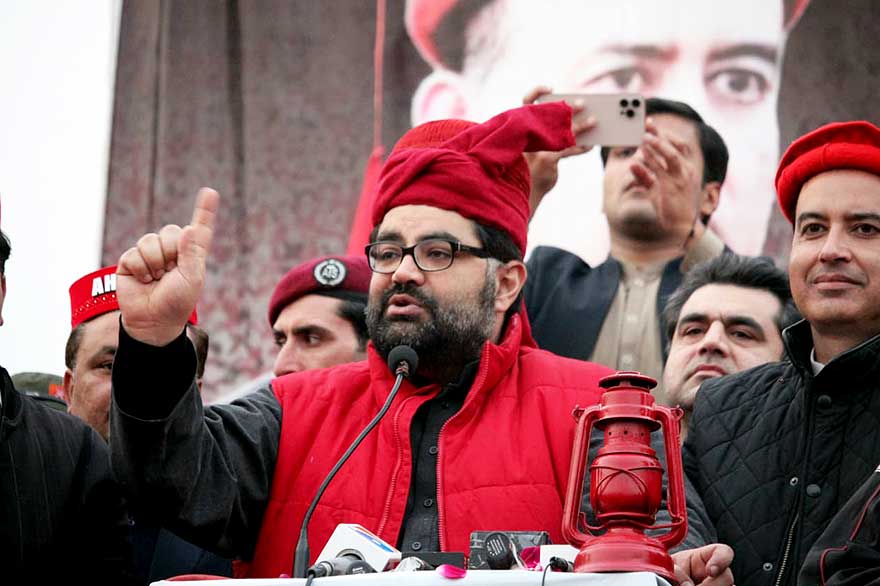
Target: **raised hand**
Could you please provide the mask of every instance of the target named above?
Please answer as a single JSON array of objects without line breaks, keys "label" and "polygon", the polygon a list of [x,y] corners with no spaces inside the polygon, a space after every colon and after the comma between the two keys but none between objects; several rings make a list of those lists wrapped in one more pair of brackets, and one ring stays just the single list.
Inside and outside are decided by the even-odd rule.
[{"label": "raised hand", "polygon": [[672,558],[675,565],[675,577],[681,586],[733,586],[734,578],[729,566],[733,560],[734,554],[733,549],[724,544],[714,543],[702,547],[682,551],[672,554]]},{"label": "raised hand", "polygon": [[135,247],[128,249],[119,259],[117,270],[117,292],[123,326],[130,336],[142,342],[162,347],[180,335],[204,288],[207,256],[210,248],[219,200],[218,192],[205,187],[199,191],[191,223],[183,228],[173,225],[164,226],[158,234],[150,233],[140,238]]},{"label": "raised hand", "polygon": [[[704,227],[699,219],[703,198],[699,187],[702,183],[695,156],[685,138],[670,130],[661,131],[652,119],[648,118],[645,124],[645,132],[640,150],[643,157],[633,157],[630,169],[637,180],[649,189],[659,184],[657,208],[660,221],[670,233],[676,234],[684,243],[690,237],[695,236],[695,230],[702,231]],[[717,189],[713,184],[708,184],[706,188]]]},{"label": "raised hand", "polygon": [[[531,176],[530,213],[533,215],[544,196],[554,187],[558,179],[558,164],[560,159],[575,155],[583,154],[593,147],[576,145],[560,151],[542,151],[524,154],[529,166]],[[592,116],[585,119],[578,115],[585,107],[581,104],[570,104],[573,110],[572,129],[576,142],[580,135],[594,128],[595,120]],[[545,86],[538,86],[529,92],[523,99],[523,105],[533,104],[542,96],[552,93],[551,89]]]}]

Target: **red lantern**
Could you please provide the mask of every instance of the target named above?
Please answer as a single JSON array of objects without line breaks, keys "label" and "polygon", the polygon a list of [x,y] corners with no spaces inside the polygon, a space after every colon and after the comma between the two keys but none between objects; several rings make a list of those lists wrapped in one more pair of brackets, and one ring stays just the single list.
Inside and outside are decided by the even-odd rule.
[{"label": "red lantern", "polygon": [[[600,386],[606,389],[599,404],[585,409],[577,406],[573,414],[577,422],[562,528],[564,538],[580,549],[575,559],[574,572],[652,572],[675,584],[674,566],[668,550],[682,541],[687,533],[683,472],[679,440],[682,409],[656,405],[650,390],[657,385],[655,380],[636,372],[619,372],[601,379]],[[597,527],[587,525],[584,514],[580,512],[584,478],[591,431],[594,426],[604,432],[604,442],[590,466],[590,500],[598,523]],[[651,443],[651,432],[663,429],[668,477],[667,505],[672,522],[665,525],[653,525],[661,504],[663,470]],[[670,529],[656,538],[645,535],[648,529]],[[580,526],[585,527],[589,534],[582,532]]]}]

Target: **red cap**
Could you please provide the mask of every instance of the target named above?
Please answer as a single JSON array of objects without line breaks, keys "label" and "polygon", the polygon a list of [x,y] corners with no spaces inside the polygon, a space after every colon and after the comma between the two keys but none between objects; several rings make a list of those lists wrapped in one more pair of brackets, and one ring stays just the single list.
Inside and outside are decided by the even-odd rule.
[{"label": "red cap", "polygon": [[854,169],[880,175],[880,128],[866,121],[852,121],[827,124],[795,140],[784,153],[780,162],[775,181],[779,205],[784,215],[793,224],[797,200],[803,185],[811,178],[821,173],[837,169]]},{"label": "red cap", "polygon": [[[446,58],[442,49],[438,47],[435,35],[442,23],[460,4],[459,0],[407,0],[405,12],[405,26],[414,45],[425,61],[435,67],[442,67],[449,68],[451,65]],[[786,31],[791,30],[797,22],[809,4],[811,0],[782,0],[784,13],[783,27]],[[485,0],[484,4],[488,4],[490,0]],[[469,1],[468,6],[474,5]],[[463,25],[459,30],[464,30]]]},{"label": "red cap", "polygon": [[[71,308],[71,328],[100,315],[120,309],[119,308],[116,291],[116,265],[97,270],[82,277],[73,283],[69,289]],[[197,312],[195,308],[187,321],[193,325],[198,325]]]},{"label": "red cap", "polygon": [[271,327],[284,308],[306,294],[320,294],[341,297],[366,297],[372,273],[365,255],[356,256],[331,256],[318,258],[296,266],[286,273],[276,286],[269,304],[268,319]]},{"label": "red cap", "polygon": [[475,221],[501,229],[510,236],[521,251],[525,254],[529,215],[530,174],[522,152],[557,151],[574,145],[571,123],[572,109],[562,101],[519,107],[502,113],[481,124],[458,120],[433,121],[413,128],[402,137],[391,153],[382,170],[372,216],[373,225],[378,225],[390,209],[404,205],[422,204],[456,212]]}]

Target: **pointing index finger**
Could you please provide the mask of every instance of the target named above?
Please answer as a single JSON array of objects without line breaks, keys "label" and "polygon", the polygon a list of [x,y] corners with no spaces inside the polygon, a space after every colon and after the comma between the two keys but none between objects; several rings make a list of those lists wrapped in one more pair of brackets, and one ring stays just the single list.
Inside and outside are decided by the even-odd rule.
[{"label": "pointing index finger", "polygon": [[201,188],[198,193],[196,203],[191,222],[191,225],[195,228],[205,227],[209,230],[213,230],[217,210],[219,206],[219,195],[215,190],[208,188]]}]

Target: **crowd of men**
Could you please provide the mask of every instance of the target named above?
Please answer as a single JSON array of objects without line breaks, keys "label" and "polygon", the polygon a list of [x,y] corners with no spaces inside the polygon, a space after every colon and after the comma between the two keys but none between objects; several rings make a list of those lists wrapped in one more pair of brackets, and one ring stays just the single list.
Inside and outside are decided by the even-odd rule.
[{"label": "crowd of men", "polygon": [[[528,222],[557,177],[560,158],[586,152],[572,146],[593,125],[573,123],[573,108],[563,102],[533,103],[545,90],[538,89],[516,107],[480,123],[448,118],[419,125],[404,134],[383,166],[372,214],[374,228],[363,256],[327,256],[297,265],[281,278],[269,301],[267,332],[279,347],[272,378],[232,403],[206,404],[201,391],[210,334],[198,328],[198,313],[221,196],[210,188],[199,191],[191,223],[144,235],[112,265],[84,276],[70,286],[71,326],[59,396],[68,413],[44,405],[36,393],[19,393],[8,374],[0,369],[0,485],[3,495],[0,535],[5,574],[22,579],[86,577],[100,583],[141,583],[186,573],[262,578],[290,575],[299,527],[329,470],[383,406],[396,379],[387,362],[393,348],[407,344],[420,360],[376,426],[328,485],[308,527],[313,558],[339,523],[359,523],[405,552],[466,551],[473,530],[545,531],[558,544],[573,442],[572,407],[598,403],[601,378],[619,370],[640,370],[661,381],[656,399],[684,409],[682,455],[688,483],[689,535],[672,555],[679,584],[880,584],[880,386],[880,129],[867,122],[830,123],[799,138],[785,151],[776,174],[777,202],[794,229],[788,273],[764,258],[734,255],[707,225],[719,204],[729,159],[724,139],[687,103],[651,97],[641,145],[603,149],[603,203],[611,237],[610,257],[595,268],[568,251],[539,246],[526,261]],[[4,267],[12,248],[4,235],[0,240],[0,310],[7,290]]]}]

